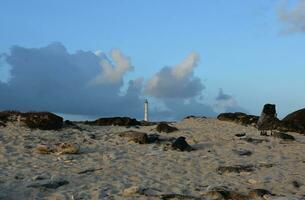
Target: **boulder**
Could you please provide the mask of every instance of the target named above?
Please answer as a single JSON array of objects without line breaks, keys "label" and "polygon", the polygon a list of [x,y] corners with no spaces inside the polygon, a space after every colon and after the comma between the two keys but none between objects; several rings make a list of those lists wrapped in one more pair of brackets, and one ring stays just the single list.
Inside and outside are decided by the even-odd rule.
[{"label": "boulder", "polygon": [[84,123],[91,125],[104,126],[113,126],[111,125],[120,126],[132,126],[141,125],[141,123],[135,119],[134,118],[124,117],[112,117],[108,118],[100,118],[94,121],[88,121]]},{"label": "boulder", "polygon": [[257,122],[259,117],[257,116],[252,115],[248,115],[244,113],[240,112],[236,112],[234,113],[222,113],[219,115],[217,117],[218,120],[225,121],[234,122],[243,125],[250,125],[255,126]]},{"label": "boulder", "polygon": [[276,111],[276,106],[273,104],[265,104],[263,108],[262,112],[258,120],[257,124],[257,128],[262,131],[269,130],[275,130],[278,126],[280,122],[280,120],[275,116],[277,116]]},{"label": "boulder", "polygon": [[18,123],[19,125],[21,124],[33,129],[50,130],[57,130],[62,128],[63,126],[63,118],[52,113],[48,112],[28,112],[24,113],[16,111],[2,111],[4,112],[0,112],[0,120],[6,123],[9,122]]},{"label": "boulder", "polygon": [[168,133],[173,132],[179,130],[175,127],[169,126],[167,123],[163,122],[162,122],[158,124],[156,128],[157,131],[161,133],[162,132]]},{"label": "boulder", "polygon": [[286,133],[280,132],[276,132],[272,134],[273,137],[278,138],[285,140],[287,140],[294,141],[295,139],[293,136]]},{"label": "boulder", "polygon": [[249,192],[248,196],[252,199],[265,199],[264,197],[266,196],[264,195],[273,196],[275,195],[273,194],[269,191],[265,189],[253,189]]},{"label": "boulder", "polygon": [[128,139],[129,141],[133,141],[133,142],[141,144],[145,144],[149,143],[149,139],[147,134],[143,132],[131,131],[125,131],[127,132],[123,132],[118,135],[121,137],[129,138]]},{"label": "boulder", "polygon": [[285,131],[297,132],[300,133],[305,134],[305,108],[300,110],[299,110],[289,114],[284,118],[281,120],[281,124],[279,128],[280,130]]},{"label": "boulder", "polygon": [[56,115],[52,113],[46,112],[30,112],[28,113],[24,113],[23,116],[25,116],[25,123],[28,127],[33,129],[50,130],[57,130],[62,128],[63,126],[63,118]]},{"label": "boulder", "polygon": [[183,119],[207,119],[207,117],[203,116],[198,116],[190,115],[188,116],[187,116]]},{"label": "boulder", "polygon": [[189,151],[193,150],[191,146],[187,143],[185,139],[187,138],[183,137],[178,137],[172,144],[172,148],[177,150],[184,151]]}]

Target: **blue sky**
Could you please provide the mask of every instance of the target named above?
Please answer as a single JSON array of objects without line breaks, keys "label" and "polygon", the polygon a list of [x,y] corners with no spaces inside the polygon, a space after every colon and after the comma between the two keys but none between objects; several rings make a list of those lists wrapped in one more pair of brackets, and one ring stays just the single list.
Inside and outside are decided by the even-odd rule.
[{"label": "blue sky", "polygon": [[[174,66],[180,63],[193,51],[200,55],[198,65],[193,72],[195,76],[200,78],[205,88],[201,92],[203,96],[203,102],[213,106],[220,88],[234,99],[234,105],[254,114],[259,114],[264,103],[276,103],[280,117],[296,109],[304,107],[305,65],[305,30],[301,28],[295,31],[285,31],[287,27],[294,20],[283,20],[279,13],[283,10],[288,13],[302,4],[303,0],[295,1],[258,0],[254,1],[234,0],[230,1],[220,0],[125,0],[95,0],[90,1],[70,0],[63,1],[59,0],[46,1],[32,0],[23,1],[11,0],[0,0],[0,53],[9,53],[12,46],[16,45],[27,48],[37,48],[44,47],[53,42],[61,42],[71,54],[79,50],[94,52],[100,50],[107,53],[116,48],[130,58],[135,71],[125,73],[123,82],[139,77],[143,77],[145,81],[150,79],[165,66]],[[4,80],[7,73],[6,64],[3,60],[0,69],[0,79]],[[305,21],[304,10],[300,10],[301,14],[295,16]],[[125,83],[122,88],[127,88]],[[305,22],[301,22],[301,27]]]}]

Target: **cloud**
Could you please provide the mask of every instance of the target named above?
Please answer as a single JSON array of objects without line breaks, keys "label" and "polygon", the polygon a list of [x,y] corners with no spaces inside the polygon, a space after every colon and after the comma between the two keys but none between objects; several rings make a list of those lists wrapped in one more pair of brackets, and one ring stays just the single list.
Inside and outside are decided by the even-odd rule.
[{"label": "cloud", "polygon": [[94,85],[105,84],[111,84],[119,82],[123,82],[123,78],[125,74],[129,71],[133,71],[133,67],[129,58],[122,54],[119,49],[115,49],[110,52],[110,56],[114,63],[113,65],[107,58],[100,50],[94,53],[96,55],[101,58],[100,64],[101,68],[102,69],[100,74],[95,77],[90,83]]},{"label": "cloud", "polygon": [[195,77],[193,72],[198,63],[199,59],[199,55],[195,53],[191,53],[182,63],[172,67],[164,67],[150,79],[147,83],[145,87],[145,92],[150,95],[157,98],[189,98],[194,97],[200,95],[202,90],[204,89],[204,85],[201,82],[200,78]]},{"label": "cloud", "polygon": [[281,31],[285,34],[294,33],[298,32],[305,33],[305,0],[298,0],[298,2],[293,9],[287,9],[288,6],[290,1],[287,0],[283,2],[283,3],[278,10],[278,16],[281,22],[283,22],[284,26],[283,30]]},{"label": "cloud", "polygon": [[230,95],[224,93],[222,88],[220,88],[217,96],[215,99],[216,102],[214,106],[214,110],[219,113],[228,112],[247,112],[246,110],[239,106],[237,100],[236,102],[235,98]]},{"label": "cloud", "polygon": [[[125,56],[118,50],[113,50],[110,54],[110,59],[103,53],[96,54],[90,51],[78,51],[74,53],[69,53],[65,47],[60,43],[53,43],[45,47],[39,48],[26,48],[18,46],[13,46],[9,53],[3,55],[5,60],[11,67],[11,78],[8,83],[0,83],[0,109],[13,109],[25,111],[37,110],[42,111],[44,110],[54,112],[72,114],[90,115],[107,116],[124,115],[132,117],[142,117],[142,110],[141,87],[141,81],[137,80],[131,80],[125,95],[119,95],[120,89],[123,85],[123,77],[126,72],[132,69],[130,59]],[[101,66],[101,61],[106,63],[106,61],[111,59],[113,60],[114,64],[109,61],[107,66]],[[91,84],[93,79],[95,84]]]}]

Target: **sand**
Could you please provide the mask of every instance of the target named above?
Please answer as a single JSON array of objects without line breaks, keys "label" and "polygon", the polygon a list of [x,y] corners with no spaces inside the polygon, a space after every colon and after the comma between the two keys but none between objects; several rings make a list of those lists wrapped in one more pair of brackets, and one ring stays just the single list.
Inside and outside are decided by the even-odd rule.
[{"label": "sand", "polygon": [[[192,196],[204,199],[204,193],[216,187],[223,187],[246,195],[251,189],[262,188],[271,192],[276,195],[268,199],[305,199],[305,136],[295,133],[288,133],[295,137],[296,141],[286,141],[277,138],[261,136],[256,128],[243,126],[229,122],[225,122],[214,119],[187,119],[173,124],[179,131],[168,133],[160,133],[164,136],[171,137],[184,136],[189,144],[197,150],[189,152],[182,152],[170,149],[165,143],[159,144],[137,144],[133,142],[129,142],[124,138],[119,137],[120,132],[130,130],[145,132],[150,134],[157,133],[154,126],[131,128],[112,126],[103,127],[78,124],[82,129],[65,128],[59,131],[51,131],[33,130],[10,123],[5,127],[0,127],[0,199],[160,199],[161,195],[172,194]],[[40,154],[35,151],[36,146],[42,144],[53,144],[61,142],[77,143],[80,147],[80,152],[76,154]],[[220,173],[217,168],[235,165],[251,165],[255,171],[247,172]],[[242,140],[234,134],[246,133],[246,137],[263,139],[262,143],[255,144]],[[244,156],[237,153],[251,151]]]}]

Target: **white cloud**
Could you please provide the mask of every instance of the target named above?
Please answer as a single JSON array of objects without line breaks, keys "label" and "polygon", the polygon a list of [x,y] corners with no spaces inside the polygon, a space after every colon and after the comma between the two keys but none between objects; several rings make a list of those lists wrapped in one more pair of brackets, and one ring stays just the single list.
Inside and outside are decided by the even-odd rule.
[{"label": "white cloud", "polygon": [[134,69],[129,58],[122,54],[120,50],[116,49],[115,49],[110,52],[110,56],[113,62],[113,63],[106,57],[100,55],[105,55],[100,51],[96,51],[95,54],[96,55],[101,58],[100,64],[101,68],[102,69],[100,74],[95,77],[95,78],[89,83],[93,85],[106,84],[110,84],[119,83],[123,81],[123,78],[125,74],[129,71],[133,71]]},{"label": "white cloud", "polygon": [[195,53],[191,53],[188,57],[179,64],[175,66],[171,67],[164,67],[149,80],[146,85],[145,88],[146,93],[154,97],[159,98],[188,98],[195,97],[201,94],[201,92],[204,88],[204,86],[201,82],[200,78],[194,76],[193,72],[198,63],[199,59],[199,55]]},{"label": "white cloud", "polygon": [[216,100],[216,102],[214,106],[214,110],[219,113],[228,112],[245,112],[245,110],[238,105],[238,103],[234,97],[230,95],[224,93],[222,88],[220,88],[219,91],[218,95],[215,100]]}]

